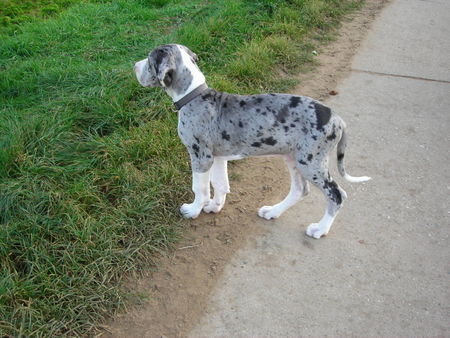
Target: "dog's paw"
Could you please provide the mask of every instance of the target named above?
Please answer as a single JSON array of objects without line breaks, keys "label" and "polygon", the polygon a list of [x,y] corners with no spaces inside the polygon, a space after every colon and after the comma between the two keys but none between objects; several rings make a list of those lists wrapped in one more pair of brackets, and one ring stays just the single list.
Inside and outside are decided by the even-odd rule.
[{"label": "dog's paw", "polygon": [[327,234],[329,230],[330,229],[325,229],[319,225],[321,224],[319,223],[313,223],[309,225],[306,231],[306,234],[311,237],[318,239]]},{"label": "dog's paw", "polygon": [[274,206],[263,206],[258,210],[258,214],[259,216],[268,220],[277,218],[282,214],[282,210]]},{"label": "dog's paw", "polygon": [[192,204],[183,204],[180,209],[180,211],[183,216],[183,217],[188,218],[194,219],[198,217],[202,209],[201,205],[200,208],[197,204],[193,203],[190,203]]},{"label": "dog's paw", "polygon": [[206,204],[203,208],[203,211],[207,213],[216,213],[220,212],[224,205],[223,203],[221,204],[216,203],[213,199],[210,199],[210,200],[207,205]]}]

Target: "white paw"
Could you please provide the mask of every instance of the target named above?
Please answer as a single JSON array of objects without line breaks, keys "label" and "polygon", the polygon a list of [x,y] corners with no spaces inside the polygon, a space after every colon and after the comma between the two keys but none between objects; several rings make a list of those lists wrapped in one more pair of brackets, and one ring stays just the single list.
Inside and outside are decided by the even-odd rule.
[{"label": "white paw", "polygon": [[318,239],[327,234],[329,230],[329,228],[324,228],[320,226],[320,223],[313,223],[309,225],[306,231],[306,234],[311,237]]},{"label": "white paw", "polygon": [[203,211],[207,213],[216,213],[220,212],[224,205],[224,203],[218,203],[211,199],[203,208]]},{"label": "white paw", "polygon": [[180,211],[185,218],[193,218],[191,219],[197,218],[200,213],[202,209],[202,206],[195,203],[190,203],[192,204],[183,204],[180,209]]},{"label": "white paw", "polygon": [[282,214],[282,210],[274,206],[263,206],[258,210],[258,214],[259,216],[268,220],[277,218]]}]

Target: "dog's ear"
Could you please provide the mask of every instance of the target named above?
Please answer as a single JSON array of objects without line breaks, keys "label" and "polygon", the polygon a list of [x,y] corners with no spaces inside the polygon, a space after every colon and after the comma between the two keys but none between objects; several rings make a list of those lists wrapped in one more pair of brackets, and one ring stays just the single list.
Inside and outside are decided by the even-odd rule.
[{"label": "dog's ear", "polygon": [[194,63],[197,64],[198,60],[198,56],[194,53],[188,49],[188,53],[191,57]]},{"label": "dog's ear", "polygon": [[182,46],[191,58],[194,63],[196,64],[198,61],[198,56],[188,48],[184,46]]},{"label": "dog's ear", "polygon": [[163,73],[163,75],[159,77],[160,82],[164,83],[165,87],[170,87],[172,83],[173,79],[174,71],[174,69],[166,69]]},{"label": "dog's ear", "polygon": [[165,48],[158,48],[151,53],[149,57],[153,62],[157,78],[161,86],[170,87],[174,79],[175,69],[176,65],[175,64],[175,59],[173,53],[169,49]]}]

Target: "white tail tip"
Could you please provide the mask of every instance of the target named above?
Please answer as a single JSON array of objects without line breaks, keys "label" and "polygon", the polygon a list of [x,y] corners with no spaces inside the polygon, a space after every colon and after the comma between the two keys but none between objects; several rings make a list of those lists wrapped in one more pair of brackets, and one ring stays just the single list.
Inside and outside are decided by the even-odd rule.
[{"label": "white tail tip", "polygon": [[351,176],[347,174],[344,177],[346,180],[352,183],[358,183],[367,181],[371,179],[372,178],[367,176],[355,177]]}]

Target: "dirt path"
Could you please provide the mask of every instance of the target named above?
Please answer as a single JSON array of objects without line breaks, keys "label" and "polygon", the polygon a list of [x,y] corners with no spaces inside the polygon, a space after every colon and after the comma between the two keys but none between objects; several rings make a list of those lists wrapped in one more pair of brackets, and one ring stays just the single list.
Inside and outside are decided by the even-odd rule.
[{"label": "dirt path", "polygon": [[[113,322],[106,325],[104,336],[117,337],[185,337],[204,313],[210,294],[223,272],[224,268],[234,255],[250,238],[256,235],[263,236],[267,229],[267,222],[259,218],[255,213],[261,205],[269,205],[284,198],[289,186],[287,171],[279,160],[267,158],[263,159],[258,158],[238,162],[230,167],[231,191],[223,211],[217,215],[202,215],[196,220],[187,222],[187,226],[185,238],[174,251],[161,258],[160,268],[129,286],[135,291],[147,296],[148,300],[120,315]],[[294,92],[324,100],[340,80],[348,74],[351,60],[375,17],[388,1],[368,0],[364,8],[350,16],[340,29],[337,40],[320,50],[317,58],[320,64],[314,71],[300,76],[301,84]]]}]

